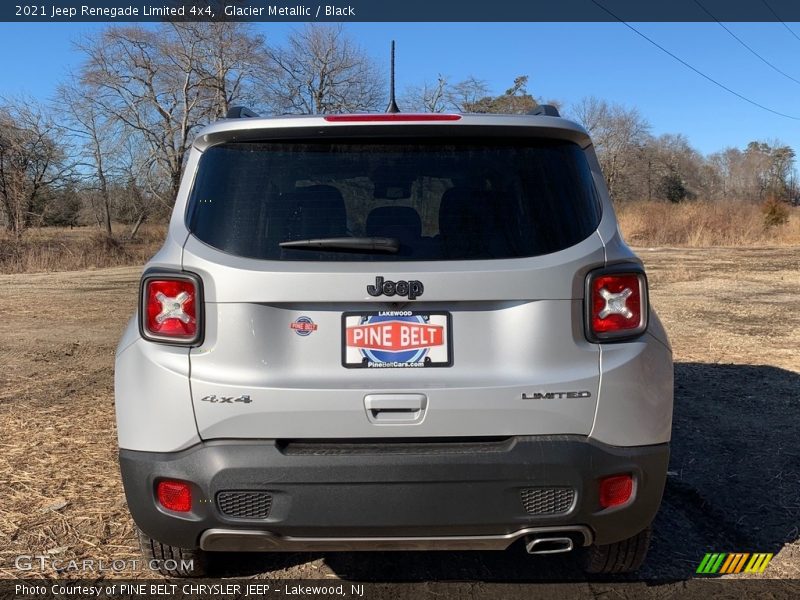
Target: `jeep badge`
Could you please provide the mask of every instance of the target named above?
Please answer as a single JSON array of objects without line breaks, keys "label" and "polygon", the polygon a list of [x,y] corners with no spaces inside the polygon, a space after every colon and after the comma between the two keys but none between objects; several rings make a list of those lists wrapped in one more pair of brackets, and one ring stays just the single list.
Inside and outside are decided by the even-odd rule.
[{"label": "jeep badge", "polygon": [[406,281],[402,280],[395,282],[387,279],[386,282],[382,276],[376,276],[376,280],[374,285],[367,285],[367,291],[370,296],[377,297],[382,295],[391,296],[395,295],[405,297],[407,296],[410,301],[422,295],[424,291],[424,287],[421,281],[415,280]]}]

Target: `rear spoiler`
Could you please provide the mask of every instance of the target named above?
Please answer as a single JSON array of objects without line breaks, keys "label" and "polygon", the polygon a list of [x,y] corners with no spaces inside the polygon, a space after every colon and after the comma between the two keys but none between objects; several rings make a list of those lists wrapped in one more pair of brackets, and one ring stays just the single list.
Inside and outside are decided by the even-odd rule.
[{"label": "rear spoiler", "polygon": [[404,118],[389,119],[395,115],[383,113],[340,116],[326,115],[288,115],[276,117],[259,117],[245,107],[235,107],[237,116],[218,121],[202,130],[195,140],[194,145],[201,152],[213,146],[228,142],[311,139],[317,140],[329,137],[349,137],[372,138],[386,137],[390,132],[392,138],[403,137],[437,136],[448,137],[497,136],[509,138],[541,137],[571,141],[584,148],[591,146],[591,139],[583,127],[569,120],[545,112],[533,115],[466,114],[457,115],[418,115],[418,120],[408,113],[400,113]]}]

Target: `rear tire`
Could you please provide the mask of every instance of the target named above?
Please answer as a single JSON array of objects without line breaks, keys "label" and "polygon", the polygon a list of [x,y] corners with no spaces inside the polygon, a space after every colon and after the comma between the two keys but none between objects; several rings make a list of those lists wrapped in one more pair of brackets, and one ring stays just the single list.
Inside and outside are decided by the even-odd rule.
[{"label": "rear tire", "polygon": [[207,574],[210,560],[209,554],[203,550],[180,548],[163,544],[149,537],[137,527],[136,529],[141,549],[147,561],[147,567],[153,567],[164,576],[173,577],[202,577]]},{"label": "rear tire", "polygon": [[640,568],[644,562],[649,548],[651,536],[651,528],[649,527],[632,537],[612,544],[590,546],[586,551],[584,566],[585,572],[589,574],[618,574],[634,572]]}]

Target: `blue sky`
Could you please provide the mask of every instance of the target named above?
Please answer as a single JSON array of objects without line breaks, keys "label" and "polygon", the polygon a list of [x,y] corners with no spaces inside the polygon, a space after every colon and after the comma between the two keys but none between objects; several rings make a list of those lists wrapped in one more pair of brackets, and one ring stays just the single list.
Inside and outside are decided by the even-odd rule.
[{"label": "blue sky", "polygon": [[[778,111],[797,116],[797,121],[765,112],[716,87],[618,23],[348,23],[348,32],[374,57],[388,60],[389,39],[397,40],[397,89],[426,80],[434,81],[440,72],[455,82],[471,74],[487,82],[495,94],[504,91],[518,74],[529,75],[529,91],[538,97],[557,99],[568,104],[590,94],[638,109],[651,124],[653,133],[682,133],[704,154],[730,146],[744,147],[750,140],[782,140],[800,153],[800,85],[775,72],[740,45],[716,23],[637,23],[635,27],[692,65],[741,94]],[[0,95],[26,94],[46,100],[69,71],[78,67],[81,57],[71,42],[86,33],[101,29],[105,24],[46,23],[42,24],[4,23],[0,25]],[[783,71],[800,81],[800,42],[780,23],[734,23],[726,25],[740,38]],[[281,41],[293,24],[257,24],[269,40]],[[800,37],[800,23],[788,24]]]}]

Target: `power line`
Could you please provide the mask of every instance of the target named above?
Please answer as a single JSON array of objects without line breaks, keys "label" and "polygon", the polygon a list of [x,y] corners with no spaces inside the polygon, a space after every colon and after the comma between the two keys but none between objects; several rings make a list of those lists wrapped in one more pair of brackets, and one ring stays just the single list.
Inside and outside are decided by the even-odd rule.
[{"label": "power line", "polygon": [[796,79],[783,71],[765,58],[753,49],[721,22],[704,6],[698,1],[698,0],[694,0],[694,2],[734,39],[751,53],[775,71],[794,82],[800,84],[800,80]]},{"label": "power line", "polygon": [[763,3],[767,8],[773,15],[787,30],[792,35],[800,41],[800,36],[797,35],[779,16],[766,1],[767,0],[762,0]]},{"label": "power line", "polygon": [[790,119],[800,121],[800,117],[791,115],[772,109],[757,102],[735,91],[702,72],[656,42],[622,19],[615,14],[596,0],[591,0],[591,2],[638,35],[680,63],[694,72],[717,86],[750,104],[769,112]]}]

